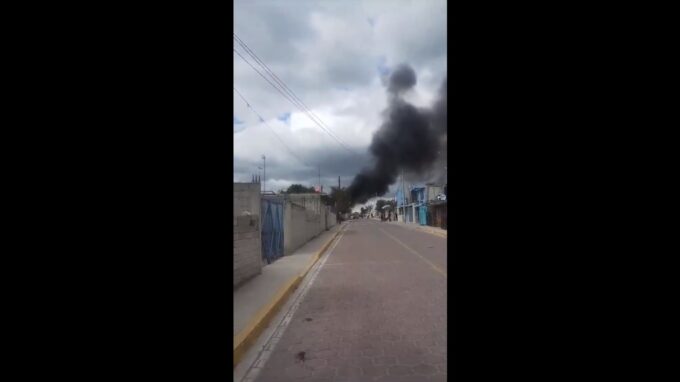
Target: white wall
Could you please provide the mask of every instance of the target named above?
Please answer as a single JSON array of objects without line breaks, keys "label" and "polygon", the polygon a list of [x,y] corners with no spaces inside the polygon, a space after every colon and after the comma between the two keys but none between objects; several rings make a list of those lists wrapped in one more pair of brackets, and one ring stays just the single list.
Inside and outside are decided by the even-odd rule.
[{"label": "white wall", "polygon": [[329,208],[325,208],[326,224],[326,229],[329,229],[336,225],[337,223],[335,214],[331,212]]},{"label": "white wall", "polygon": [[293,194],[285,196],[284,211],[284,255],[289,255],[315,237],[326,230],[336,225],[336,221],[335,217],[321,201],[319,194]]},{"label": "white wall", "polygon": [[289,255],[321,232],[321,223],[322,225],[321,215],[308,210],[301,206],[288,200],[284,206],[284,255]]}]

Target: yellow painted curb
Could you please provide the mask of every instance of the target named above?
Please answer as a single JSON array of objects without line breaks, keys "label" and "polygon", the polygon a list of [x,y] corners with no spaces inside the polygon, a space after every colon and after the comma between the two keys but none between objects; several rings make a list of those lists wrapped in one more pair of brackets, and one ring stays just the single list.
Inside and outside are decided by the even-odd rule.
[{"label": "yellow painted curb", "polygon": [[287,300],[289,296],[299,285],[310,269],[327,249],[332,241],[337,237],[341,230],[339,228],[332,236],[311,259],[303,271],[297,276],[293,277],[285,283],[283,287],[279,289],[272,300],[261,309],[258,312],[249,322],[243,330],[234,337],[233,348],[234,353],[233,360],[233,368],[237,365],[245,354],[281,307]]}]

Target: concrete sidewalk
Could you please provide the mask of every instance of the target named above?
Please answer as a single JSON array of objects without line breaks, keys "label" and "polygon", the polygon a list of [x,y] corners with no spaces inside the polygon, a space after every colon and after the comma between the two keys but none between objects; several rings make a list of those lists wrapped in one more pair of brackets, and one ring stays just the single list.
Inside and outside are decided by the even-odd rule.
[{"label": "concrete sidewalk", "polygon": [[438,236],[442,237],[447,238],[447,230],[438,227],[426,226],[422,226],[418,224],[410,223],[399,222],[399,221],[386,222],[388,223],[397,225],[406,228],[416,230],[432,234]]},{"label": "concrete sidewalk", "polygon": [[273,263],[263,267],[262,273],[244,284],[234,291],[234,323],[233,334],[234,358],[233,363],[235,367],[248,349],[254,342],[262,331],[268,326],[269,322],[302,280],[308,271],[328,247],[340,230],[342,224],[338,224],[329,230],[314,238],[290,255],[282,257]]}]

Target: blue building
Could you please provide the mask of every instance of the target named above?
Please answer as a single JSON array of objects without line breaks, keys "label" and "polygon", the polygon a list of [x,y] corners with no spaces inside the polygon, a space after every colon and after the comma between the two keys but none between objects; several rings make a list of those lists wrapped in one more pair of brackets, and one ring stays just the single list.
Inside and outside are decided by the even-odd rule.
[{"label": "blue building", "polygon": [[397,208],[399,220],[406,223],[416,223],[422,225],[428,225],[428,205],[431,201],[435,201],[442,192],[442,187],[431,184],[424,185],[420,184],[414,184],[397,189],[395,198],[397,203]]},{"label": "blue building", "polygon": [[427,215],[426,206],[428,199],[428,187],[423,185],[410,185],[410,186],[398,189],[396,193],[396,197],[399,220],[406,223],[417,223],[421,225],[427,225]]}]

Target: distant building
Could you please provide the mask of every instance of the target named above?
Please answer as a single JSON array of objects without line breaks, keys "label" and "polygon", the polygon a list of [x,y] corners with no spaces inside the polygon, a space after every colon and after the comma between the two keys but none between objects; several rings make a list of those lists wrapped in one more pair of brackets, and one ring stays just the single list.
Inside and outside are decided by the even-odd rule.
[{"label": "distant building", "polygon": [[424,225],[428,225],[428,205],[433,202],[440,200],[444,187],[431,184],[421,185],[423,184],[415,184],[397,190],[395,198],[397,203],[398,220],[407,223]]}]

